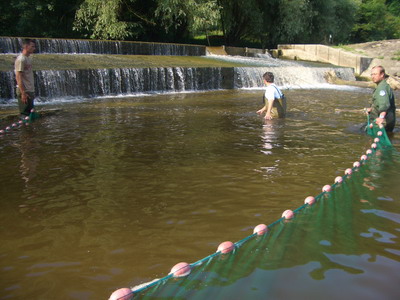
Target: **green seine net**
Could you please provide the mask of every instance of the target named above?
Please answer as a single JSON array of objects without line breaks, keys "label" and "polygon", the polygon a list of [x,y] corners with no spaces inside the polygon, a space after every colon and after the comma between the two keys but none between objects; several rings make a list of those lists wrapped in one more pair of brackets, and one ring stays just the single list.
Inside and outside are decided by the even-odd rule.
[{"label": "green seine net", "polygon": [[[235,243],[235,250],[227,255],[217,252],[192,264],[190,274],[182,277],[175,277],[171,274],[165,277],[137,287],[133,288],[134,299],[298,299],[333,299],[342,296],[347,287],[346,295],[351,299],[369,285],[361,282],[364,271],[358,264],[367,265],[383,255],[390,259],[400,250],[387,251],[386,244],[381,245],[377,239],[370,238],[381,231],[389,234],[381,239],[390,239],[390,231],[396,230],[389,216],[380,219],[379,214],[391,209],[380,210],[380,205],[389,201],[379,201],[377,191],[386,181],[384,168],[400,168],[400,155],[392,146],[384,128],[368,125],[366,131],[375,140],[367,154],[367,158],[359,160],[361,166],[352,168],[352,172],[342,177],[342,182],[333,184],[330,192],[323,192],[315,197],[316,201],[313,205],[304,204],[295,210],[295,218],[288,220],[282,218],[269,225],[267,234],[261,235],[253,234]],[[325,295],[324,285],[338,284],[336,295]],[[376,244],[373,251],[365,252],[364,246],[367,242],[371,248],[371,242]],[[392,238],[396,236],[394,231]]]}]

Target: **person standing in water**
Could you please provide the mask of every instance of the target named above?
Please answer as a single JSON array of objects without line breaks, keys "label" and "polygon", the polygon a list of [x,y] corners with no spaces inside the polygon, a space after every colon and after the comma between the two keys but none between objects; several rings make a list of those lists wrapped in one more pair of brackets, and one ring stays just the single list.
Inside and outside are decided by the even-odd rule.
[{"label": "person standing in water", "polygon": [[35,95],[34,76],[32,68],[32,61],[30,55],[34,53],[36,48],[35,40],[31,39],[24,39],[22,47],[22,52],[17,58],[15,62],[15,71],[17,86],[16,91],[20,113],[21,115],[28,116],[33,108]]},{"label": "person standing in water", "polygon": [[274,117],[283,118],[286,116],[286,100],[284,95],[280,89],[274,84],[274,75],[270,72],[266,72],[263,76],[264,83],[267,86],[263,97],[264,107],[257,111],[257,114],[262,115],[265,111],[265,120],[270,120]]},{"label": "person standing in water", "polygon": [[393,90],[387,82],[388,75],[386,75],[385,70],[382,66],[376,66],[372,68],[371,73],[372,80],[377,86],[373,94],[372,100],[370,101],[371,107],[367,108],[367,112],[374,121],[379,125],[384,124],[387,132],[392,132],[395,126],[396,120],[396,111],[394,95]]}]

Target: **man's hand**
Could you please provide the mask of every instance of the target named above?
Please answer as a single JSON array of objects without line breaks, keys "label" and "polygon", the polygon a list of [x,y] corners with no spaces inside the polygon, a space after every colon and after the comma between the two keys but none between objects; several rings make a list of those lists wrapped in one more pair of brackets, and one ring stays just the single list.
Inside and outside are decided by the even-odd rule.
[{"label": "man's hand", "polygon": [[267,120],[271,120],[272,118],[272,117],[271,113],[267,112],[266,116],[265,114],[265,119]]},{"label": "man's hand", "polygon": [[375,123],[378,125],[383,124],[385,120],[385,118],[384,118],[379,117],[375,119]]},{"label": "man's hand", "polygon": [[266,108],[263,108],[259,110],[258,109],[257,114],[259,114],[260,115],[264,113],[265,109]]},{"label": "man's hand", "polygon": [[21,98],[22,101],[25,105],[27,103],[28,99],[29,98],[27,93],[23,92],[22,91]]}]

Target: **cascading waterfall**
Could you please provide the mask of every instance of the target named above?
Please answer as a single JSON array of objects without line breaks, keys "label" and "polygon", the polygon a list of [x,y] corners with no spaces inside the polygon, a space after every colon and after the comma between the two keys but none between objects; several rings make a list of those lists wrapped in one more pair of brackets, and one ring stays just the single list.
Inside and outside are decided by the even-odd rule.
[{"label": "cascading waterfall", "polygon": [[[139,42],[115,41],[71,40],[73,39],[35,39],[36,43],[37,53],[55,53],[86,54],[119,54],[142,55],[165,55],[188,56],[201,56],[206,54],[206,47],[198,45],[190,45],[161,43]],[[10,37],[0,37],[0,53],[15,54],[21,52],[22,38]]]},{"label": "cascading waterfall", "polygon": [[[300,66],[274,67],[247,67],[225,68],[184,68],[180,67],[166,68],[126,68],[104,69],[60,70],[49,70],[35,71],[36,95],[44,101],[60,98],[94,97],[118,95],[131,95],[143,93],[161,93],[170,92],[201,91],[221,89],[246,88],[260,88],[265,87],[261,76],[267,71],[274,72],[276,85],[286,88],[316,88],[326,84],[324,77],[327,72],[334,72],[338,78],[345,80],[355,80],[353,71],[349,68],[316,68]],[[13,71],[0,72],[0,99],[4,104],[15,98],[15,80]]]},{"label": "cascading waterfall", "polygon": [[257,68],[247,67],[239,67],[235,68],[235,73],[234,84],[235,88],[258,88],[264,86],[262,76],[267,71],[274,73],[275,83],[279,86],[288,88],[293,87],[304,88],[317,87],[323,84],[326,84],[325,75],[329,72],[334,72],[337,78],[349,81],[356,80],[353,71],[349,68],[313,68],[301,66],[289,66],[277,67],[261,67]]},{"label": "cascading waterfall", "polygon": [[[335,73],[336,77],[345,80],[355,80],[354,73],[351,68],[305,66],[301,63],[276,59],[267,54],[256,54],[255,57],[229,56],[212,55],[207,57],[215,60],[239,63],[246,67],[224,68],[212,67],[200,68],[167,67],[151,68],[119,68],[101,69],[47,70],[35,71],[36,94],[42,101],[51,101],[55,99],[79,98],[124,95],[132,95],[144,93],[155,93],[176,92],[242,88],[264,88],[262,76],[266,71],[274,72],[276,84],[284,88],[317,88],[327,83],[325,77],[328,72]],[[84,53],[119,54],[176,55],[185,55],[196,56],[205,54],[205,47],[188,45],[111,41],[71,40],[63,39],[36,39],[38,53]],[[15,77],[12,70],[0,73],[0,103],[7,103],[16,98],[15,91]],[[20,53],[21,38],[0,37],[0,53]]]},{"label": "cascading waterfall", "polygon": [[[223,86],[223,73],[229,72],[229,69],[219,68],[187,68],[175,67],[173,68],[127,68],[105,69],[60,70],[44,70],[35,72],[36,95],[43,100],[49,100],[58,98],[75,97],[90,97],[116,95],[127,95],[142,93],[154,93],[192,91],[213,90],[227,88]],[[8,72],[0,72],[0,86],[5,87],[0,90],[0,97],[5,100],[15,98],[14,85],[15,87],[14,75],[12,71]]]},{"label": "cascading waterfall", "polygon": [[305,63],[276,59],[267,54],[256,54],[256,57],[226,56],[212,56],[213,59],[231,62],[239,62],[246,65],[252,65],[248,67],[235,67],[234,88],[259,88],[264,86],[262,75],[268,71],[274,73],[275,79],[275,83],[280,86],[288,88],[293,87],[304,88],[317,87],[327,83],[325,77],[328,72],[334,72],[337,78],[348,81],[355,80],[354,72],[351,68],[339,67],[323,67],[320,65],[309,66]]}]

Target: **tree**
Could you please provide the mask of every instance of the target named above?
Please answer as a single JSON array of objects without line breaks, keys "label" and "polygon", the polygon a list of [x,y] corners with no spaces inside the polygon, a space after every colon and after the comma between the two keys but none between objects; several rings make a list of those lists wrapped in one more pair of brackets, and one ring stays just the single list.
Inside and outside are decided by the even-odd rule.
[{"label": "tree", "polygon": [[396,38],[400,38],[400,18],[398,13],[400,9],[397,1],[388,1],[390,5],[387,5],[385,0],[362,0],[357,15],[357,21],[353,29],[353,41],[358,42],[364,42],[368,41],[389,39]]},{"label": "tree", "polygon": [[109,0],[105,1],[101,0],[84,0],[76,14],[74,26],[74,30],[79,31],[84,31],[93,39],[125,39],[133,34],[132,29],[133,24],[129,24],[128,22],[119,20],[122,10],[123,0]]},{"label": "tree", "polygon": [[72,31],[72,24],[76,9],[83,0],[74,0],[70,1],[58,0],[32,0],[28,1],[16,0],[0,1],[0,31],[2,35],[15,36],[51,37],[74,37],[78,35]]},{"label": "tree", "polygon": [[226,42],[226,44],[234,46],[240,46],[243,41],[256,41],[260,42],[261,36],[263,32],[262,28],[263,26],[264,12],[262,8],[264,1],[260,0],[248,0],[244,1],[240,0],[218,0],[218,5],[222,7],[221,14],[221,23]]},{"label": "tree", "polygon": [[183,27],[193,34],[201,33],[205,33],[208,41],[208,35],[210,31],[217,29],[218,23],[220,19],[220,8],[217,4],[217,0],[188,0],[184,1],[180,0],[159,0],[155,15],[161,19],[165,29],[167,32],[172,28],[176,28]]},{"label": "tree", "polygon": [[264,25],[264,30],[269,33],[265,35],[268,39],[267,44],[272,47],[279,43],[291,43],[304,42],[304,37],[308,37],[310,33],[310,20],[313,15],[309,8],[309,0],[281,0],[275,4],[275,8],[268,8],[266,11],[267,19],[271,21]]}]

